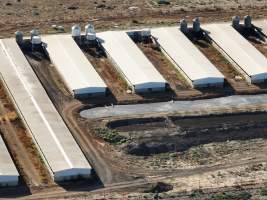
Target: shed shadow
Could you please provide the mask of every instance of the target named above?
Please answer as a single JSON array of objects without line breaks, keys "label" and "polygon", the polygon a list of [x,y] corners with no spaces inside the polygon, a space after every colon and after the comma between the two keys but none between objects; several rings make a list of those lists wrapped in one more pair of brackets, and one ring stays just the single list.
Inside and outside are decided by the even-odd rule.
[{"label": "shed shadow", "polygon": [[92,177],[88,179],[82,179],[82,178],[75,180],[61,182],[57,182],[58,185],[63,188],[67,191],[78,192],[89,192],[98,189],[104,188],[104,185],[95,172],[93,171],[92,173]]}]

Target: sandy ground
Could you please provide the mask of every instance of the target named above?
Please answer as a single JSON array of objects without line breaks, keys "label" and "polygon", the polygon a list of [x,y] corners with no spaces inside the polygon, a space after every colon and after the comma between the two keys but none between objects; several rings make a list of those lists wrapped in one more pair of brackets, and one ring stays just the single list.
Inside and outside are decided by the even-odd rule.
[{"label": "sandy ground", "polygon": [[25,31],[25,34],[29,34],[29,32],[33,27],[37,27],[44,33],[54,33],[55,31],[50,29],[52,24],[63,25],[67,31],[75,23],[85,24],[90,19],[98,19],[96,25],[98,29],[113,28],[119,27],[120,28],[132,26],[136,26],[159,25],[163,23],[175,23],[183,17],[191,19],[196,16],[202,16],[209,21],[229,19],[233,15],[238,14],[243,15],[250,14],[256,17],[262,17],[266,16],[266,0],[249,0],[251,1],[243,0],[232,1],[228,0],[171,0],[171,5],[156,5],[154,0],[136,0],[138,1],[129,0],[125,1],[121,0],[97,0],[93,1],[83,0],[78,0],[74,1],[68,0],[52,0],[48,1],[38,0],[4,0],[0,2],[0,37],[8,37],[13,35],[15,31],[19,29]]},{"label": "sandy ground", "polygon": [[[235,1],[225,0],[218,0],[214,1],[208,0],[171,0],[171,5],[157,5],[154,0],[135,1],[129,0],[125,1],[119,0],[97,0],[93,1],[83,0],[72,1],[68,0],[52,0],[48,1],[38,0],[4,0],[0,2],[0,38],[13,36],[14,32],[19,29],[28,34],[30,30],[34,27],[40,28],[42,33],[57,33],[50,27],[54,24],[59,25],[64,25],[67,32],[73,23],[81,23],[83,26],[90,18],[98,19],[95,23],[97,30],[110,29],[165,25],[176,24],[179,19],[184,18],[191,19],[197,16],[201,16],[203,21],[209,22],[214,21],[222,21],[229,20],[232,15],[238,14],[242,16],[250,14],[256,18],[267,16],[266,4],[266,0],[239,0]],[[73,101],[69,97],[62,84],[60,79],[51,65],[48,67],[46,62],[42,63],[32,61],[31,65],[35,66],[35,70],[56,106],[73,130],[74,135],[78,141],[89,160],[95,164],[96,171],[103,172],[106,181],[111,183],[126,180],[124,175],[134,171],[127,171],[125,164],[127,160],[112,147],[100,140],[92,136],[90,130],[85,130],[84,127],[79,127],[82,123],[75,116],[74,112],[86,103]],[[153,178],[162,178],[162,180],[169,182],[175,187],[173,192],[163,194],[174,199],[178,196],[172,193],[180,193],[186,190],[195,190],[211,188],[229,187],[250,184],[254,186],[266,181],[266,159],[259,156],[253,158],[244,151],[242,155],[236,158],[239,162],[235,165],[227,166],[222,165],[211,169],[202,170],[183,174],[174,172],[169,177],[162,175],[159,177],[157,173],[146,180],[153,180]],[[56,191],[46,192],[42,195],[36,190],[37,194],[30,197],[25,197],[25,199],[62,199],[68,198],[79,199],[140,199],[147,194],[138,194],[133,193],[129,194],[130,184],[125,184],[126,189],[122,190],[125,194],[100,191],[95,196],[89,192],[88,188],[84,189],[87,192],[74,192]],[[207,150],[217,147],[225,148],[226,144],[208,144],[205,146],[190,150],[192,151]],[[171,159],[166,161],[175,168],[184,164]],[[242,148],[251,147],[250,144],[234,144]],[[253,143],[259,145],[264,141],[258,140]],[[236,154],[229,153],[228,156],[231,157]],[[149,194],[149,199],[153,197],[154,194]],[[239,157],[244,157],[245,159],[239,161]],[[139,184],[133,183],[132,187]],[[219,103],[214,102],[215,107]],[[108,190],[112,189],[112,186],[106,189]],[[99,61],[95,60],[97,66]],[[154,158],[150,158],[152,163]],[[257,166],[251,166],[252,163]],[[252,147],[256,149],[256,145]],[[228,159],[226,155],[224,159]],[[42,65],[43,69],[39,68]]]}]

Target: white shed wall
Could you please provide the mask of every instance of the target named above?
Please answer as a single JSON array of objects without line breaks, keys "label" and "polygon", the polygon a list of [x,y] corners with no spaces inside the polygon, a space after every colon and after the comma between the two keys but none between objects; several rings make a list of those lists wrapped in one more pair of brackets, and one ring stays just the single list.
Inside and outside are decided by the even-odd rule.
[{"label": "white shed wall", "polygon": [[46,49],[52,61],[60,74],[64,80],[70,91],[74,93],[74,95],[97,94],[101,94],[99,93],[105,94],[107,87],[103,80],[83,53],[82,51],[71,36],[72,35],[53,35],[51,36],[47,36],[43,37],[43,42],[47,44],[47,48]]},{"label": "white shed wall", "polygon": [[69,170],[71,171],[76,168],[80,168],[86,170],[89,176],[91,173],[91,167],[73,137],[66,125],[54,106],[40,82],[14,39],[5,39],[0,41],[0,71],[6,87],[12,100],[26,127],[33,138],[52,176],[58,172]]},{"label": "white shed wall", "polygon": [[131,39],[126,32],[122,31],[107,31],[109,32],[98,33],[97,35],[98,39],[101,43],[105,50],[112,60],[115,65],[117,69],[126,80],[130,86],[134,87],[138,92],[138,90],[155,89],[159,89],[164,90],[166,86],[166,81],[158,71],[154,67],[148,59],[136,45]]},{"label": "white shed wall", "polygon": [[12,159],[4,142],[1,136],[0,137],[0,186],[14,186],[18,185],[19,179],[19,174]]},{"label": "white shed wall", "polygon": [[251,78],[251,82],[259,82],[264,81],[267,77],[267,61],[266,57],[262,54],[251,44],[241,35],[229,24],[209,24],[202,27],[207,31],[209,35],[219,48],[220,47],[225,53],[227,58],[233,60],[239,68],[236,70],[242,70],[247,76]]},{"label": "white shed wall", "polygon": [[152,35],[156,40],[160,46],[163,51],[179,71],[182,71],[182,73],[189,82],[195,87],[202,85],[215,84],[224,84],[224,77],[219,71],[193,44],[179,29],[178,27],[165,27],[163,28],[158,28],[152,29]]}]

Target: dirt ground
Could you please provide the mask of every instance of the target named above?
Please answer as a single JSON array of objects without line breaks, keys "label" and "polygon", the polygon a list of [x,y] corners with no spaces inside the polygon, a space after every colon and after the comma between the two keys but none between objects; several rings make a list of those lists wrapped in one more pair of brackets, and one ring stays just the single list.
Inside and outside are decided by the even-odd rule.
[{"label": "dirt ground", "polygon": [[[106,142],[96,134],[96,128],[101,126],[93,121],[89,122],[79,116],[78,111],[83,107],[94,106],[96,101],[99,105],[99,99],[92,99],[84,101],[73,100],[55,69],[43,52],[31,52],[24,50],[26,56],[50,97],[63,117],[86,156],[99,176],[102,183],[108,190],[113,188],[117,190],[119,186],[126,187],[123,190],[128,199],[130,187],[137,187],[148,181],[163,181],[175,188],[167,194],[173,198],[185,191],[206,190],[210,189],[243,187],[249,184],[254,185],[265,184],[266,170],[266,160],[264,152],[266,147],[265,132],[265,117],[239,117],[235,119],[229,119],[229,124],[224,116],[218,123],[215,119],[203,120],[207,124],[202,124],[197,120],[184,127],[177,122],[175,117],[166,118],[166,121],[157,123],[148,123],[145,129],[141,125],[135,126],[128,126],[125,131],[123,127],[113,132],[105,129],[100,131],[108,139],[116,143]],[[93,48],[82,48],[85,54],[95,67],[97,71],[108,78],[110,86],[112,81],[117,81],[117,88],[111,86],[111,91],[116,100],[131,94],[125,94],[125,85],[121,79],[117,79],[104,73],[107,66],[112,74],[118,75],[111,67],[110,63],[105,56],[95,56],[98,52]],[[148,155],[137,155],[124,150],[131,147],[143,148],[145,143],[146,149],[141,152],[148,152],[154,148],[161,150]],[[40,194],[37,189],[36,195],[31,196],[32,200],[38,195],[44,198],[55,198],[55,193],[46,191]],[[75,193],[58,191],[62,198],[74,196],[81,197],[82,193]],[[98,186],[93,185],[80,187],[76,189],[89,191],[89,188]],[[101,98],[102,106],[110,102],[110,98]],[[134,94],[128,103],[139,102]],[[179,149],[172,143],[179,143],[187,148]],[[143,97],[142,102],[146,102],[146,98],[152,101],[151,97]],[[147,46],[143,45],[139,47],[145,51]],[[149,196],[154,196],[150,189]],[[237,131],[235,127],[243,127]],[[201,137],[197,137],[200,129]],[[138,198],[144,194],[136,194]],[[231,78],[234,72],[230,70]],[[101,195],[101,188],[97,195]],[[183,132],[188,130],[188,135]],[[181,124],[187,124],[184,120]],[[132,134],[130,130],[135,130]],[[121,137],[117,137],[118,132]]]},{"label": "dirt ground", "polygon": [[[119,156],[113,159],[124,160],[128,166],[127,171],[134,171],[138,174],[151,177],[160,176],[169,177],[167,183],[174,184],[175,189],[166,193],[159,195],[164,199],[176,199],[178,195],[174,192],[196,191],[214,188],[224,188],[234,186],[238,188],[248,184],[266,184],[266,162],[265,149],[267,148],[265,127],[266,113],[253,114],[217,116],[204,117],[202,118],[197,117],[189,118],[169,117],[165,119],[154,117],[149,120],[131,119],[120,119],[118,122],[110,120],[106,120],[110,127],[116,131],[111,134],[109,131],[109,138],[105,137],[113,147]],[[124,153],[129,146],[139,148],[141,152],[145,153],[152,152],[152,155],[136,155],[136,151],[131,153]],[[115,141],[110,139],[119,134],[127,139],[122,144],[113,142]],[[132,194],[132,199],[137,199],[144,195],[149,199],[154,196],[151,194]],[[92,122],[91,127],[101,127],[103,123],[101,119],[99,124]],[[201,199],[199,194],[191,194],[190,199]],[[256,193],[254,199],[265,199],[267,198]],[[180,138],[182,142],[180,143],[176,138]],[[203,199],[209,198],[204,195]],[[184,195],[182,199],[187,199]],[[107,134],[109,130],[105,130]]]},{"label": "dirt ground", "polygon": [[52,0],[48,1],[36,0],[4,0],[0,2],[0,38],[13,36],[14,32],[19,29],[25,32],[26,35],[29,35],[29,31],[34,27],[39,28],[42,33],[55,33],[56,31],[50,28],[53,25],[64,25],[67,32],[73,24],[80,23],[83,25],[90,19],[96,19],[95,25],[97,30],[109,29],[126,28],[139,26],[159,26],[165,24],[174,24],[182,18],[186,18],[189,20],[197,16],[203,17],[201,21],[218,21],[229,20],[234,15],[238,15],[243,16],[249,14],[257,18],[266,16],[266,0],[259,1],[255,0],[246,1],[246,0],[231,1],[227,0],[194,0],[188,1],[182,0],[171,0],[171,5],[156,5],[154,0],[134,1],[130,0],[126,1],[105,0],[97,0],[93,1],[83,0],[72,1],[68,0]]},{"label": "dirt ground", "polygon": [[[263,163],[262,171],[265,170],[264,160],[260,155],[259,151],[265,149],[265,142],[258,138],[251,140],[247,143],[237,141],[233,148],[224,141],[218,143],[194,146],[186,151],[177,154],[172,151],[161,154],[146,157],[130,155],[124,153],[118,149],[118,146],[110,145],[95,135],[94,128],[86,120],[79,117],[78,112],[82,107],[91,105],[94,100],[90,101],[80,101],[74,100],[66,90],[55,69],[43,52],[38,52],[32,53],[26,50],[23,50],[26,56],[50,97],[72,132],[74,137],[80,145],[87,158],[99,176],[101,184],[92,182],[90,182],[74,189],[81,192],[73,195],[81,196],[82,191],[89,191],[93,188],[101,187],[102,183],[108,189],[113,189],[117,190],[120,187],[124,187],[123,191],[129,194],[129,188],[140,186],[148,181],[155,181],[164,180],[176,187],[176,181],[182,177],[185,182],[191,178],[196,176],[200,173],[218,173],[218,170],[223,172],[227,169],[234,169],[238,166],[245,166],[254,163]],[[73,193],[71,187],[67,185],[63,187],[66,191],[56,188],[55,192],[51,192],[51,187],[35,189],[35,194],[29,198],[52,198],[59,194],[65,197],[70,197]],[[231,162],[227,159],[235,156],[247,158],[239,162]],[[225,159],[220,158],[220,151],[225,150]],[[213,185],[209,181],[203,185],[203,189]],[[195,183],[187,190],[193,190],[198,187]],[[159,127],[155,127],[155,133],[163,130]],[[217,154],[211,148],[218,147]],[[173,138],[165,135],[166,141]],[[245,157],[247,152],[251,154],[252,157]],[[252,150],[245,150],[250,144]],[[260,145],[263,148],[255,148]],[[242,151],[237,151],[237,149],[242,149]],[[228,185],[235,186],[232,183]],[[244,182],[249,181],[247,178]],[[199,154],[194,153],[199,151]],[[257,156],[252,156],[257,153]],[[187,188],[185,186],[180,188]]]},{"label": "dirt ground", "polygon": [[[128,161],[130,166],[139,165],[137,166],[155,170],[173,169],[183,169],[209,165],[217,165],[235,162],[240,157],[245,158],[248,153],[251,157],[264,156],[262,153],[266,147],[266,140],[265,127],[261,124],[265,124],[266,113],[255,113],[253,114],[225,115],[181,118],[169,116],[165,118],[124,119],[108,122],[108,127],[114,129],[113,135],[118,134],[128,139],[123,141],[122,145],[109,140],[112,136],[104,139],[125,153],[131,155]],[[90,126],[101,127],[104,126],[95,122]],[[140,155],[142,159],[138,159]]]},{"label": "dirt ground", "polygon": [[[267,199],[264,190],[266,186],[267,169],[265,152],[267,147],[266,138],[265,118],[257,118],[237,124],[228,125],[221,121],[217,123],[217,127],[207,127],[196,122],[195,130],[190,130],[191,142],[196,142],[193,138],[200,129],[204,131],[206,141],[198,140],[198,144],[190,145],[182,151],[173,150],[146,156],[127,154],[121,149],[125,148],[125,143],[115,145],[106,142],[95,134],[95,128],[98,124],[93,124],[79,117],[78,112],[81,108],[95,105],[95,103],[129,103],[170,100],[172,95],[162,95],[160,99],[158,95],[146,96],[130,95],[125,92],[125,83],[120,78],[105,56],[95,57],[95,49],[85,49],[83,51],[99,73],[104,77],[107,84],[111,90],[111,97],[86,101],[73,100],[55,68],[42,52],[36,55],[25,52],[26,56],[53,102],[72,132],[87,158],[100,178],[99,182],[87,182],[72,188],[70,183],[60,187],[52,185],[39,158],[31,148],[33,143],[25,135],[25,131],[21,125],[11,120],[15,114],[10,104],[2,104],[8,107],[4,109],[0,108],[1,114],[7,115],[7,122],[1,122],[1,130],[8,144],[15,147],[12,155],[15,159],[16,165],[23,169],[21,172],[25,181],[35,180],[46,187],[35,187],[33,195],[24,199],[135,199],[186,199],[212,199],[213,192],[237,190],[245,199]],[[89,19],[94,19],[96,30],[121,29],[152,26],[173,25],[183,17],[189,20],[200,15],[202,22],[228,21],[234,15],[243,16],[249,14],[256,18],[262,18],[267,16],[266,0],[240,0],[236,1],[224,0],[193,0],[189,1],[181,0],[171,0],[169,5],[158,5],[155,0],[133,1],[97,0],[93,1],[81,0],[74,1],[66,0],[53,0],[49,1],[37,0],[2,0],[0,4],[0,38],[13,36],[14,32],[20,28],[27,36],[31,29],[35,27],[40,29],[42,33],[57,33],[57,30],[51,28],[52,25],[63,25],[67,32],[74,23],[86,24]],[[176,135],[179,128],[176,122],[167,118],[167,128],[165,123],[148,123],[149,130],[142,125],[123,127],[118,128],[108,136],[112,137],[119,133],[123,139],[131,136],[135,143],[145,141],[149,138],[143,138],[139,135],[150,136],[155,140],[164,134],[162,141],[172,140],[176,138],[178,142],[180,137]],[[233,76],[237,74],[230,69],[228,64],[216,54],[211,46],[196,44],[218,67],[228,78],[228,82],[234,88],[248,87],[243,83],[233,83]],[[145,185],[146,183],[164,181],[174,187],[169,191],[159,193]],[[151,45],[138,45],[152,61],[161,56],[161,64],[168,65],[160,54],[151,54]],[[235,131],[237,139],[232,135],[221,138],[223,130],[234,129],[235,125],[244,129]],[[171,81],[171,88],[179,95],[184,89],[180,82]],[[265,45],[256,43],[254,44],[267,56]],[[164,74],[170,81],[175,76],[173,71]],[[211,132],[215,134],[218,141],[209,142]],[[250,198],[241,192],[245,191],[254,196]],[[246,139],[242,138],[242,131],[248,133]],[[6,133],[19,133],[16,137]],[[257,129],[257,134],[253,134],[252,129]],[[135,130],[137,133],[130,133],[129,130]],[[153,138],[153,134],[158,136]]]}]

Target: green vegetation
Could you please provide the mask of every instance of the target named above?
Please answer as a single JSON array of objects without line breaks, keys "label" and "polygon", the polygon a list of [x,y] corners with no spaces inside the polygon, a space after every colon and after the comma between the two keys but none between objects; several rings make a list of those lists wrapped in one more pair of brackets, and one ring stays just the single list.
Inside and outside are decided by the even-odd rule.
[{"label": "green vegetation", "polygon": [[263,188],[261,191],[261,195],[263,196],[267,196],[267,188]]},{"label": "green vegetation", "polygon": [[114,130],[112,130],[105,128],[96,128],[95,131],[94,130],[96,136],[101,138],[105,141],[111,144],[115,145],[119,145],[124,143],[128,141],[128,139],[126,137],[119,135],[119,133]]},{"label": "green vegetation", "polygon": [[207,200],[250,200],[252,196],[250,193],[246,192],[242,192],[238,193],[224,193],[215,195],[208,198],[205,199]]}]

